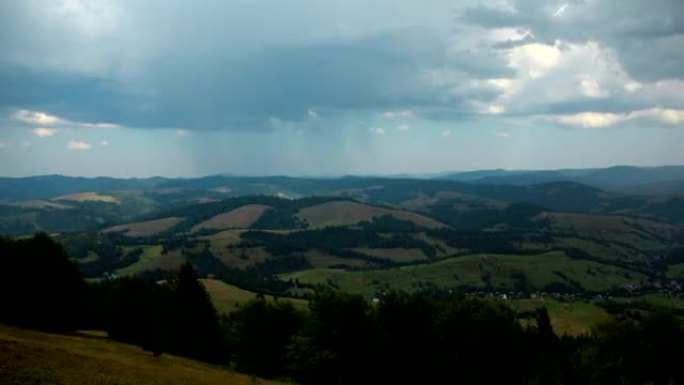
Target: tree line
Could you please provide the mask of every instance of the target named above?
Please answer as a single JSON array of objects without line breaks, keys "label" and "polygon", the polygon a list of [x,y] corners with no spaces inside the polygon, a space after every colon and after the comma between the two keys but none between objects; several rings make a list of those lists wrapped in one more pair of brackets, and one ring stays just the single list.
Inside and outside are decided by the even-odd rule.
[{"label": "tree line", "polygon": [[372,303],[360,296],[328,290],[318,290],[310,297],[308,311],[297,310],[286,300],[266,300],[262,295],[242,305],[226,316],[220,316],[214,308],[191,263],[186,263],[170,278],[163,282],[133,277],[87,284],[59,244],[42,232],[32,237],[18,240],[0,237],[0,322],[44,330],[67,332],[81,328],[107,329],[110,338],[139,345],[157,356],[166,352],[233,367],[239,371],[267,378],[281,378],[304,384],[363,384],[367,383],[424,384],[466,383],[471,384],[684,384],[684,372],[678,367],[684,360],[684,331],[681,319],[672,313],[661,309],[629,313],[598,325],[589,334],[578,337],[556,336],[546,310],[535,312],[527,322],[502,302],[477,298],[388,292]]}]

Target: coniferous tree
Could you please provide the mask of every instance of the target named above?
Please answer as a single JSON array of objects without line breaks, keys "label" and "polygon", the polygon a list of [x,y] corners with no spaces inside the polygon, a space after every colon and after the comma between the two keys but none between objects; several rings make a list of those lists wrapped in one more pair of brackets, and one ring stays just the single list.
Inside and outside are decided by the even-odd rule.
[{"label": "coniferous tree", "polygon": [[0,311],[0,320],[22,326],[52,331],[70,331],[78,327],[84,318],[85,294],[85,283],[77,266],[72,263],[64,249],[45,233],[39,232],[30,238],[15,240],[3,238],[0,242]]},{"label": "coniferous tree", "polygon": [[425,298],[417,294],[410,295],[405,293],[391,292],[385,294],[381,299],[377,309],[377,321],[381,339],[381,351],[378,357],[378,362],[383,373],[383,378],[387,378],[387,383],[398,384],[434,383],[432,376],[435,371],[432,354],[435,343],[434,326],[434,306]]},{"label": "coniferous tree", "polygon": [[271,378],[284,375],[286,370],[287,358],[287,348],[301,324],[301,316],[288,301],[277,300],[267,301],[262,295],[243,305],[231,314],[232,337],[231,342],[237,370],[262,377]]},{"label": "coniferous tree", "polygon": [[296,379],[302,383],[321,384],[351,384],[378,383],[373,375],[377,373],[375,361],[377,355],[378,335],[371,308],[362,296],[325,290],[315,293],[310,303],[308,315],[300,332],[295,336],[290,352],[290,358],[293,364],[293,373]]},{"label": "coniferous tree", "polygon": [[176,278],[171,282],[169,332],[169,351],[173,353],[212,362],[221,362],[224,358],[224,346],[225,340],[221,328],[218,315],[205,289],[199,280],[195,270],[190,262],[186,262],[181,266]]}]

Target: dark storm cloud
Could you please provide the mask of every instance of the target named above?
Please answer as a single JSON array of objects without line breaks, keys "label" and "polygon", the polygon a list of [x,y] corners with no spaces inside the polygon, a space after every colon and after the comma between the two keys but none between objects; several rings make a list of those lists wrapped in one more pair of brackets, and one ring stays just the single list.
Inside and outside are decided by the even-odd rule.
[{"label": "dark storm cloud", "polygon": [[421,78],[421,71],[427,68],[446,67],[464,72],[464,78],[499,76],[509,73],[504,63],[485,59],[482,54],[472,53],[457,54],[458,60],[445,57],[439,46],[425,36],[403,32],[370,37],[359,40],[262,48],[243,57],[220,52],[199,58],[191,56],[163,56],[147,65],[133,80],[107,79],[52,70],[44,70],[5,66],[0,71],[0,81],[4,85],[0,93],[0,103],[5,106],[47,110],[65,118],[87,121],[105,121],[134,127],[181,127],[189,129],[268,129],[270,119],[297,120],[305,119],[309,108],[320,108],[332,110],[369,110],[414,107],[438,107],[447,103],[452,109],[470,97],[493,99],[497,94],[491,90],[482,90],[459,94],[443,94],[439,88],[427,86]]},{"label": "dark storm cloud", "polygon": [[282,47],[264,49],[243,58],[218,58],[202,63],[194,63],[191,58],[166,63],[150,73],[146,80],[156,92],[155,99],[159,105],[156,113],[167,113],[183,126],[198,128],[219,128],[267,122],[271,118],[294,120],[306,118],[308,108],[350,109],[387,108],[400,105],[424,103],[429,95],[423,95],[415,72],[420,65],[409,52],[403,50],[399,42],[390,38],[380,38],[352,43]]}]

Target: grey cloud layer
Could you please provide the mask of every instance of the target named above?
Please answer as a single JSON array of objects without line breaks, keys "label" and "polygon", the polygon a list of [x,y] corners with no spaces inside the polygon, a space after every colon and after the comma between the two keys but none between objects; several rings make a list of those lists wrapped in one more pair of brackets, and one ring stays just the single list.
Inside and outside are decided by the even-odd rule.
[{"label": "grey cloud layer", "polygon": [[[132,127],[165,127],[191,129],[269,129],[273,119],[291,121],[306,120],[310,109],[327,112],[414,109],[427,119],[468,119],[482,111],[512,114],[566,114],[593,109],[608,112],[627,111],[667,103],[669,107],[684,108],[681,98],[631,94],[621,89],[623,77],[645,82],[684,78],[684,18],[684,2],[676,0],[637,1],[572,1],[556,3],[517,0],[496,8],[477,1],[463,2],[458,10],[452,2],[349,1],[335,4],[311,0],[281,1],[207,1],[196,3],[177,1],[45,1],[0,2],[0,108],[46,111],[72,121],[109,122]],[[506,90],[488,83],[488,79],[520,77],[521,70],[511,67],[510,51],[533,42],[553,45],[556,40],[579,45],[592,41],[615,54],[628,76],[614,77],[608,65],[601,69],[601,83],[592,90],[594,79],[574,79],[588,87],[589,98],[582,94],[558,97],[549,94],[569,87],[566,78],[574,76],[579,64],[572,62],[544,82],[517,81],[516,98],[505,98]],[[505,26],[530,31],[530,35],[515,40],[480,41],[478,33]]]}]

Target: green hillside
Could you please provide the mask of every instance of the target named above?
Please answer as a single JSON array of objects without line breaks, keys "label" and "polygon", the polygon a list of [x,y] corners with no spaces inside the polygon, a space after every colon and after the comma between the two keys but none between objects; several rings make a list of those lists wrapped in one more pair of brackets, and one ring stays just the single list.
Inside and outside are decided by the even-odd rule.
[{"label": "green hillside", "polygon": [[31,331],[0,325],[0,383],[7,385],[46,384],[75,385],[117,385],[124,384],[157,385],[245,384],[278,384],[279,382],[259,379],[243,374],[239,374],[224,368],[189,359],[164,354],[160,357],[156,357],[136,346],[128,345],[82,333],[69,336]]},{"label": "green hillside", "polygon": [[571,259],[561,252],[552,252],[534,255],[477,254],[447,259],[428,264],[421,264],[381,270],[347,271],[336,269],[315,269],[283,275],[283,279],[297,279],[300,283],[327,285],[341,290],[369,295],[387,289],[414,291],[427,287],[435,286],[443,289],[454,289],[466,287],[474,289],[515,290],[536,290],[545,291],[582,289],[592,291],[603,291],[637,285],[645,281],[647,276],[621,268],[592,261]]}]

